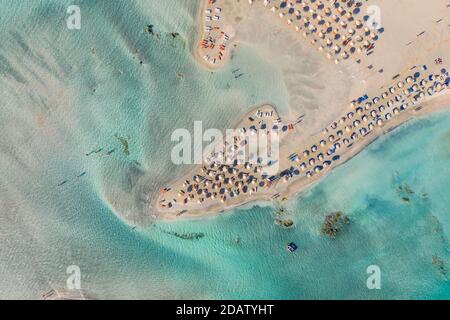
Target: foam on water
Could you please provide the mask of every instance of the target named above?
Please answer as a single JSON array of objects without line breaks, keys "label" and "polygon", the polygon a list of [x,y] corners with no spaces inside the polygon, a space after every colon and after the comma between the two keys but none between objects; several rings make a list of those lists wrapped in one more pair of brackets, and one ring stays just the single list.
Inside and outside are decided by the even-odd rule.
[{"label": "foam on water", "polygon": [[[262,63],[250,48],[239,46],[230,64],[222,71],[212,74],[196,65],[190,52],[195,31],[196,1],[169,0],[162,7],[160,1],[81,2],[82,28],[78,31],[68,30],[65,25],[66,9],[71,1],[41,1],[1,2],[0,97],[0,235],[0,298],[35,298],[51,288],[64,288],[69,264],[81,266],[82,288],[92,297],[162,298],[449,298],[449,283],[432,262],[434,254],[449,268],[448,236],[450,220],[448,213],[450,114],[445,113],[414,121],[372,144],[366,151],[333,172],[319,184],[286,205],[297,226],[286,231],[273,224],[272,207],[253,207],[198,221],[167,223],[160,222],[134,229],[133,224],[148,223],[150,194],[157,192],[162,183],[185,169],[170,162],[170,135],[176,127],[192,130],[193,120],[203,120],[204,127],[228,128],[247,109],[259,103],[272,102],[283,111],[288,102],[278,69]],[[319,234],[325,214],[338,210],[345,212],[352,222],[334,241]],[[379,265],[382,271],[382,290],[369,291],[366,287],[366,267],[371,264]],[[414,192],[406,203],[396,188],[406,182]],[[283,247],[292,240],[300,246],[298,251],[290,255]],[[239,67],[246,75],[235,80],[231,70]],[[154,24],[157,37],[144,32],[147,24]],[[197,240],[180,239],[183,234],[201,234]],[[126,155],[120,137],[128,141],[130,154]]]}]

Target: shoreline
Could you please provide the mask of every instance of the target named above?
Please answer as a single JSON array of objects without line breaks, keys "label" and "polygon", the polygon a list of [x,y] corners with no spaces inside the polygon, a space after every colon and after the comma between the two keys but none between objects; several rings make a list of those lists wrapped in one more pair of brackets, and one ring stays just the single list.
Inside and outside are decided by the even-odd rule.
[{"label": "shoreline", "polygon": [[[379,128],[369,137],[357,144],[346,152],[340,153],[341,161],[320,175],[313,176],[312,178],[301,178],[286,184],[276,184],[272,190],[244,198],[235,198],[229,201],[225,204],[215,203],[209,206],[196,209],[189,209],[189,211],[180,215],[174,214],[174,211],[156,210],[158,214],[157,220],[163,221],[186,220],[193,220],[207,217],[211,217],[237,208],[257,202],[263,202],[272,203],[279,200],[273,199],[273,196],[278,193],[280,201],[285,201],[297,196],[317,184],[331,172],[335,169],[343,165],[359,154],[367,147],[384,135],[394,131],[415,118],[421,118],[436,112],[450,109],[450,90],[448,87],[430,99],[401,114],[395,119]],[[181,177],[176,178],[174,181],[179,181],[190,175],[203,165],[197,165],[191,168]],[[256,109],[271,105],[265,104],[254,108],[249,112],[240,118],[244,119]],[[158,204],[156,199],[154,206],[158,209]],[[416,111],[417,107],[421,110]]]}]

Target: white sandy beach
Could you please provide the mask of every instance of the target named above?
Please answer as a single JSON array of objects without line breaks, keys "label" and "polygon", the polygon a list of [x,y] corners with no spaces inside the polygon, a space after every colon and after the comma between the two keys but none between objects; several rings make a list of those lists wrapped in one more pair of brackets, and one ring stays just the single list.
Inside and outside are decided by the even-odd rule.
[{"label": "white sandy beach", "polygon": [[[216,1],[222,10],[223,19],[220,26],[233,32],[232,44],[249,46],[268,63],[276,66],[282,74],[289,97],[289,111],[279,113],[283,121],[289,122],[301,115],[305,115],[301,127],[280,143],[280,170],[292,165],[287,157],[294,152],[300,153],[326,138],[321,130],[345,117],[349,113],[356,113],[350,102],[361,96],[380,97],[385,93],[387,98],[380,99],[392,110],[402,105],[404,100],[394,101],[395,95],[410,95],[402,93],[404,88],[396,87],[397,81],[406,79],[417,72],[439,74],[442,68],[448,68],[450,33],[449,22],[444,13],[448,9],[446,1],[438,0],[425,4],[419,0],[403,1],[384,1],[377,3],[380,9],[382,29],[371,53],[357,53],[337,65],[328,59],[294,29],[292,24],[287,24],[285,16],[281,18],[263,5],[263,1],[256,1],[250,6],[247,1]],[[284,183],[281,179],[269,187],[250,195],[244,194],[228,199],[223,203],[213,200],[186,207],[187,211],[180,215],[182,207],[177,205],[170,209],[158,207],[158,218],[167,219],[200,217],[230,209],[257,200],[271,200],[274,195],[279,194],[278,199],[284,200],[304,190],[336,167],[352,158],[378,137],[412,118],[450,106],[450,92],[447,86],[432,95],[421,98],[416,102],[394,116],[383,108],[383,123],[375,126],[362,138],[351,143],[351,148],[342,147],[338,152],[339,160],[308,178],[303,174]],[[201,58],[201,53],[194,48],[195,56],[199,63],[212,70],[218,70],[226,64],[226,59],[212,67]],[[177,191],[181,182],[202,166],[193,166],[186,176],[166,184]],[[201,4],[199,11],[199,33],[201,38],[204,25],[201,19],[205,9]],[[343,132],[341,139],[352,141],[350,133]],[[365,13],[370,3],[363,3],[360,10]],[[358,115],[369,115],[371,111],[368,107]],[[271,5],[276,6],[283,1],[271,1]],[[316,151],[325,153],[328,146]],[[352,127],[353,134],[359,131]],[[232,52],[227,52],[226,57],[230,56]],[[233,50],[232,45],[226,50]]]}]

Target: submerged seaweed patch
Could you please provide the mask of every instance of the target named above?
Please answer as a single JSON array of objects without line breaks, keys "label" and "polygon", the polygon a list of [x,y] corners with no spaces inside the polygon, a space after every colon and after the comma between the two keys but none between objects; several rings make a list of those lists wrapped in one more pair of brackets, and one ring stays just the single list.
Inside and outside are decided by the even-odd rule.
[{"label": "submerged seaweed patch", "polygon": [[115,134],[114,137],[119,140],[123,147],[123,153],[128,156],[129,155],[130,155],[129,149],[129,145],[128,138],[126,138],[122,137],[117,134]]},{"label": "submerged seaweed patch", "polygon": [[342,230],[344,226],[350,223],[350,219],[345,215],[341,212],[338,211],[327,215],[323,224],[322,225],[322,234],[323,234],[332,238],[335,238]]},{"label": "submerged seaweed patch", "polygon": [[438,256],[437,255],[433,255],[432,258],[432,264],[436,267],[440,274],[444,277],[446,281],[448,280],[447,276],[447,272],[444,261]]},{"label": "submerged seaweed patch", "polygon": [[198,240],[206,236],[205,235],[205,234],[201,232],[197,233],[182,233],[166,231],[162,231],[165,233],[169,235],[171,235],[184,240]]}]

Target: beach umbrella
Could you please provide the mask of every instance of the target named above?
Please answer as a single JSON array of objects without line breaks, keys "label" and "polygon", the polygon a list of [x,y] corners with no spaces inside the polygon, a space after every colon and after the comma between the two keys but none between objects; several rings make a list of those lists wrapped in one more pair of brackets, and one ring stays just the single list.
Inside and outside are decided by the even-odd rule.
[{"label": "beach umbrella", "polygon": [[426,80],[428,79],[422,79],[420,82],[420,84],[422,87],[426,85],[428,81]]}]

